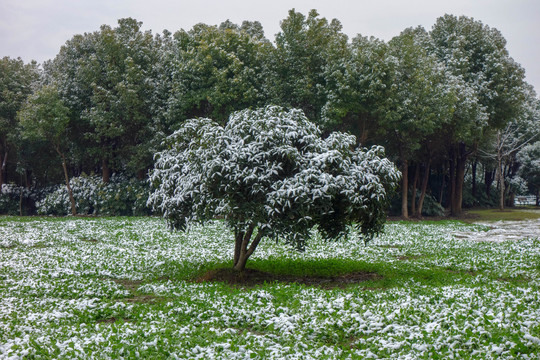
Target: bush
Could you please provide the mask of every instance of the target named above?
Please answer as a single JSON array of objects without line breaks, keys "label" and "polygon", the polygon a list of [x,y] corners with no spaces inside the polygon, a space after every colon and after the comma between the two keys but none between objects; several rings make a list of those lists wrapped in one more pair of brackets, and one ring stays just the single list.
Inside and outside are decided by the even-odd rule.
[{"label": "bush", "polygon": [[[100,176],[88,176],[84,175],[70,180],[70,184],[72,188],[76,204],[78,214],[110,215],[111,216],[137,216],[151,214],[146,204],[149,193],[149,188],[146,181],[142,181],[115,174],[111,178],[109,183],[103,183]],[[66,186],[62,184],[57,186],[55,190],[46,196],[40,201],[37,204],[38,213],[45,215],[66,215],[71,213],[69,199]]]}]

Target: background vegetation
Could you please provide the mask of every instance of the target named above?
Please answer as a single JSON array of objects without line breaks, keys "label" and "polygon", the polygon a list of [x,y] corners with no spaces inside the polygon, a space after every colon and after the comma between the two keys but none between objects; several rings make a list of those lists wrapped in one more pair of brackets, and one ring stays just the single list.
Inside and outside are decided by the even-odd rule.
[{"label": "background vegetation", "polygon": [[[512,203],[515,195],[529,192],[538,195],[540,167],[538,152],[540,103],[532,87],[524,81],[524,69],[512,59],[500,32],[471,18],[448,15],[440,17],[429,31],[420,27],[407,29],[388,42],[360,35],[348,40],[337,19],[329,21],[313,11],[306,15],[290,10],[273,42],[267,39],[260,23],[246,21],[239,25],[226,21],[218,26],[199,24],[188,30],[155,34],[141,31],[141,23],[133,19],[120,19],[116,27],[105,25],[95,32],[76,35],[67,41],[55,58],[40,65],[4,57],[0,62],[0,212],[34,213],[58,207],[44,207],[56,195],[45,196],[60,184],[69,188],[74,176],[79,183],[90,176],[97,190],[96,176],[109,185],[115,173],[127,182],[120,187],[127,188],[132,178],[144,182],[153,164],[153,155],[162,148],[161,141],[187,119],[206,116],[224,125],[233,111],[271,104],[301,109],[327,133],[338,129],[353,134],[362,146],[385,145],[387,156],[397,164],[404,175],[400,195],[394,202],[393,212],[404,217],[443,213],[443,207],[458,216],[465,206],[504,206]],[[59,208],[76,213],[100,213],[101,207],[84,205],[75,197]]]}]

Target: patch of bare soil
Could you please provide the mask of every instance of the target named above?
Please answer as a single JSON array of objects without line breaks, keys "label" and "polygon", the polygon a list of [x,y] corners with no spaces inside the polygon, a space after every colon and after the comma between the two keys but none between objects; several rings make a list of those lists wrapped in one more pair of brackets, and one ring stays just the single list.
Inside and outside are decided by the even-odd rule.
[{"label": "patch of bare soil", "polygon": [[131,322],[131,320],[126,318],[120,318],[112,317],[110,318],[99,319],[95,322],[98,323],[103,323],[110,324],[118,322],[116,321]]},{"label": "patch of bare soil", "polygon": [[209,271],[195,280],[197,282],[223,282],[232,286],[247,287],[253,287],[267,283],[293,283],[319,287],[327,289],[338,288],[342,288],[351,285],[373,280],[383,279],[381,275],[371,272],[357,272],[334,277],[298,276],[273,274],[251,269],[245,269],[242,273],[231,268],[226,268]]}]

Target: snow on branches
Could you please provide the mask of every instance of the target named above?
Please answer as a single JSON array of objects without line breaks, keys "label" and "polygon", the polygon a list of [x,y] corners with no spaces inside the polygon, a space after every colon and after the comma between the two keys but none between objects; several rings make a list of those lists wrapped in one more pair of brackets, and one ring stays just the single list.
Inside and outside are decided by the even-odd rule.
[{"label": "snow on branches", "polygon": [[237,245],[257,231],[257,243],[263,237],[281,237],[302,249],[312,227],[316,226],[326,238],[336,238],[346,233],[350,224],[356,223],[367,240],[383,228],[388,191],[397,186],[401,174],[383,154],[384,149],[378,145],[368,149],[356,148],[355,136],[335,132],[323,139],[317,126],[309,121],[301,110],[293,109],[287,111],[279,106],[268,106],[254,110],[245,110],[233,113],[225,128],[208,119],[188,119],[180,129],[164,140],[167,149],[155,155],[155,168],[149,177],[155,189],[147,203],[163,214],[174,228],[184,231],[191,222],[204,222],[221,216],[235,233]]}]

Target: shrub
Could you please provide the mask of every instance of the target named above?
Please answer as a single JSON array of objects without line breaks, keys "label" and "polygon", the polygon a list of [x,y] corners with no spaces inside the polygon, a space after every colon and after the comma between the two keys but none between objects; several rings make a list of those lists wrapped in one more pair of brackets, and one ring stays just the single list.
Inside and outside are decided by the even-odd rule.
[{"label": "shrub", "polygon": [[[134,215],[146,215],[151,214],[146,204],[149,192],[147,181],[142,181],[115,174],[111,178],[109,183],[103,183],[100,176],[87,176],[85,175],[71,179],[70,182],[76,202],[77,212],[81,214],[108,215],[114,216],[117,215],[129,216]],[[46,196],[37,203],[38,213],[46,215],[65,215],[71,213],[68,195],[65,185],[58,185],[55,190]]]}]

